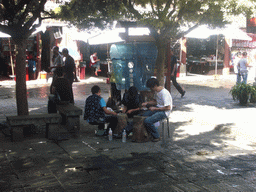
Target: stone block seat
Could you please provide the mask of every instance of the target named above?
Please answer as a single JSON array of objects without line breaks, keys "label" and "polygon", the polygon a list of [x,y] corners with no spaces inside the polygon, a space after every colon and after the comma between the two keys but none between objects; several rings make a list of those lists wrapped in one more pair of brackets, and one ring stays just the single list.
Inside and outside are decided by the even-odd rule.
[{"label": "stone block seat", "polygon": [[59,125],[61,121],[61,116],[62,115],[54,113],[56,114],[37,114],[21,116],[6,116],[7,123],[10,127],[11,137],[12,141],[22,141],[24,138],[24,128],[32,125],[36,128],[36,132],[41,133],[47,138],[51,138],[52,134],[54,134],[55,131],[59,129]]},{"label": "stone block seat", "polygon": [[62,117],[62,122],[60,123],[64,126],[65,126],[68,131],[69,132],[74,134],[75,135],[79,134],[80,128],[80,116],[82,115],[83,111],[78,107],[74,105],[69,103],[70,104],[57,105],[57,110]]}]

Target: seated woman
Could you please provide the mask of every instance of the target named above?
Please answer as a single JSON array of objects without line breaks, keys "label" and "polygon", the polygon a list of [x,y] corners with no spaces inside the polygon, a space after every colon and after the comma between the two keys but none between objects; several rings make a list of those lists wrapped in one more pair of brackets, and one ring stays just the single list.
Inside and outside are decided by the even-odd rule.
[{"label": "seated woman", "polygon": [[68,79],[64,78],[63,71],[64,70],[60,67],[57,67],[55,72],[56,76],[56,77],[50,88],[51,89],[50,92],[52,93],[50,97],[49,96],[48,107],[48,113],[57,113],[56,105],[72,103],[72,95],[70,87],[70,83],[69,83]]},{"label": "seated woman", "polygon": [[[122,102],[123,106],[124,104],[123,110],[122,112],[127,114],[128,118],[132,118],[135,115],[139,115],[143,112],[141,109],[141,105],[143,102],[142,97],[138,92],[137,88],[135,86],[131,86],[128,91],[125,93],[124,94]],[[125,128],[127,135],[127,136],[132,132],[133,128],[133,122],[128,122],[126,127]]]},{"label": "seated woman", "polygon": [[55,72],[57,77],[53,83],[51,88],[52,88],[51,92],[59,97],[58,104],[64,103],[62,104],[68,103],[72,103],[72,95],[70,87],[70,83],[69,83],[68,79],[64,78],[64,73],[62,67],[58,67]]},{"label": "seated woman", "polygon": [[141,107],[142,101],[143,103],[142,97],[138,92],[137,88],[135,86],[131,86],[128,91],[125,93],[124,94],[123,98],[122,103],[124,106],[122,112],[127,114],[128,116],[128,118],[132,118],[135,115],[137,115],[141,113],[142,112]]}]

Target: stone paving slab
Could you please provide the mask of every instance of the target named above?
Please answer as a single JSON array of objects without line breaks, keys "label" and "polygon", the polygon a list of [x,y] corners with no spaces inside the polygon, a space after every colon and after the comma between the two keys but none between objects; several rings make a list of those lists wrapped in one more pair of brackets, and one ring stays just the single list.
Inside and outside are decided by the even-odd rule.
[{"label": "stone paving slab", "polygon": [[[170,119],[172,132],[172,139],[166,139],[166,143],[158,142],[134,143],[129,139],[123,144],[119,138],[109,142],[106,137],[95,137],[94,132],[97,127],[88,125],[81,117],[81,131],[79,137],[57,142],[38,137],[28,137],[22,142],[11,142],[9,138],[0,133],[1,146],[0,151],[0,191],[109,191],[193,191],[256,191],[255,150],[256,144],[254,129],[255,104],[249,104],[245,106],[239,106],[231,97],[228,92],[236,80],[232,75],[230,79],[222,77],[216,80],[212,77],[189,77],[179,78],[178,82],[187,90],[185,97],[181,98],[176,89],[172,86],[172,95],[176,106]],[[29,85],[28,94],[30,113],[46,113],[47,97],[49,86],[42,83],[38,89],[37,83]],[[4,121],[5,115],[16,113],[13,85],[1,85],[2,99],[0,96],[0,119]],[[83,109],[85,99],[90,93],[90,89],[93,83],[80,82],[74,84],[75,101],[77,106]],[[98,81],[103,91],[105,101],[109,95],[109,85]]]}]

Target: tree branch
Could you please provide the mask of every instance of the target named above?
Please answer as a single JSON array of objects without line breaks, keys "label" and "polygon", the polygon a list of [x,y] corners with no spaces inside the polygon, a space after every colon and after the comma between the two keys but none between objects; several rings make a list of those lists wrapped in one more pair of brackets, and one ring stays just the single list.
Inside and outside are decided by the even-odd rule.
[{"label": "tree branch", "polygon": [[171,5],[172,1],[173,0],[168,0],[163,11],[164,12],[166,13],[166,11],[167,13]]},{"label": "tree branch", "polygon": [[151,8],[152,8],[152,12],[156,15],[157,15],[156,11],[154,9],[154,5],[152,1],[153,0],[150,0]]},{"label": "tree branch", "polygon": [[134,9],[133,5],[132,5],[130,0],[129,1],[128,3],[127,0],[123,0],[124,6],[133,14],[139,19],[142,19],[143,18],[141,14],[136,10]]},{"label": "tree branch", "polygon": [[179,34],[178,36],[179,38],[183,37],[190,32],[196,28],[200,25],[200,22],[198,22],[198,23],[194,25],[194,26],[189,28],[188,30],[184,32]]},{"label": "tree branch", "polygon": [[32,12],[33,16],[29,19],[29,21],[25,23],[24,27],[28,29],[30,29],[33,24],[37,19],[38,17],[40,26],[41,24],[41,20],[42,22],[41,17],[41,12],[45,11],[44,10],[44,6],[46,2],[46,0],[42,0],[40,4],[38,5],[37,9],[36,9]]},{"label": "tree branch", "polygon": [[[172,5],[173,5],[172,12],[171,10],[167,16],[168,20],[171,16],[172,17],[173,14],[176,10],[176,4],[175,1]],[[171,6],[171,4],[169,5]],[[169,8],[170,8],[170,7],[169,6]]]}]

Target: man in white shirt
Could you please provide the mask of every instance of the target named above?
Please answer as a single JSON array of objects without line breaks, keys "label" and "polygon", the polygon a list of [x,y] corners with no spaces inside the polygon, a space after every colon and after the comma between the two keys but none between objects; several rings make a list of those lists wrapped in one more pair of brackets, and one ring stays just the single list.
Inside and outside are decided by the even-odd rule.
[{"label": "man in white shirt", "polygon": [[62,67],[63,65],[63,58],[59,51],[59,47],[58,46],[54,46],[52,50],[53,50],[52,65],[50,68],[52,73],[53,72],[55,71],[57,67]]},{"label": "man in white shirt", "polygon": [[237,81],[236,82],[237,84],[241,82],[241,77],[240,73],[238,69],[238,64],[241,58],[241,52],[237,52],[237,53],[234,60],[234,72],[237,76]]},{"label": "man in white shirt", "polygon": [[143,116],[148,116],[144,121],[144,125],[145,125],[148,132],[153,136],[153,140],[151,141],[155,142],[160,141],[160,136],[154,124],[155,123],[161,120],[166,118],[170,115],[172,108],[173,104],[172,103],[172,97],[169,91],[163,87],[159,86],[159,82],[156,78],[151,78],[146,82],[146,86],[155,92],[154,100],[147,102],[142,103],[142,106],[147,107],[148,107],[149,110],[144,113]]},{"label": "man in white shirt", "polygon": [[[242,58],[239,60],[238,65],[238,71],[240,74],[243,80],[242,79],[242,83],[246,84],[247,82],[248,71],[247,67],[250,67],[247,58],[247,52],[243,52],[242,54]],[[238,83],[240,83],[239,81]]]},{"label": "man in white shirt", "polygon": [[[56,68],[61,67],[63,67],[63,58],[59,51],[59,47],[58,46],[54,46],[52,50],[53,51],[52,64],[54,64],[50,67],[48,68],[51,70],[51,74],[53,75],[52,83],[57,79],[57,75],[55,73]],[[52,89],[52,85],[51,83],[50,90],[51,91]],[[52,92],[51,93],[52,95]]]}]

